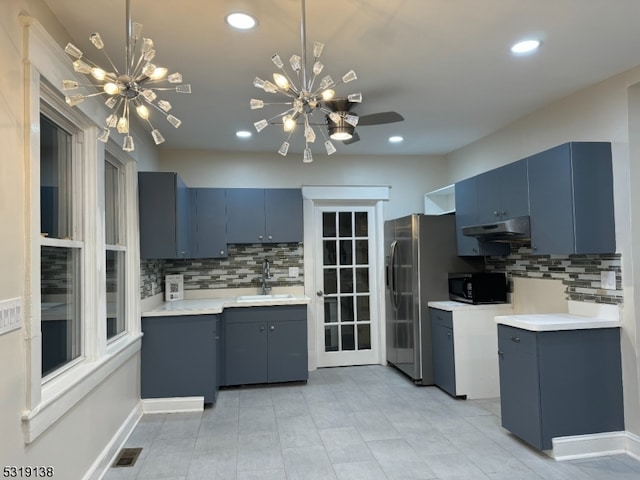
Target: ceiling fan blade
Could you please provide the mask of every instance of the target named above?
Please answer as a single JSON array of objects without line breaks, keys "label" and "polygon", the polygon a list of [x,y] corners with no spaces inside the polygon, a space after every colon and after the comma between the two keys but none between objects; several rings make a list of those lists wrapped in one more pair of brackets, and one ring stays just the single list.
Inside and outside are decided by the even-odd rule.
[{"label": "ceiling fan blade", "polygon": [[342,142],[344,145],[348,145],[359,141],[361,139],[356,131],[354,131],[352,136],[351,138],[347,140],[343,140]]},{"label": "ceiling fan blade", "polygon": [[360,116],[359,119],[358,126],[377,125],[392,123],[402,121],[405,119],[399,113],[392,111],[387,112],[383,112]]}]

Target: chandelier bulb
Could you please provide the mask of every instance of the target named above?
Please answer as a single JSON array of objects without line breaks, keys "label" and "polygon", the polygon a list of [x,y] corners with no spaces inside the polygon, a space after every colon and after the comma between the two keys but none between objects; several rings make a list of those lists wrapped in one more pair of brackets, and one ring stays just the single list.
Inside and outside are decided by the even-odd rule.
[{"label": "chandelier bulb", "polygon": [[94,67],[90,69],[91,76],[92,75],[96,80],[101,81],[103,81],[106,77],[107,73],[102,69],[97,67]]},{"label": "chandelier bulb", "polygon": [[110,133],[110,129],[108,128],[103,128],[103,129],[100,135],[97,136],[98,140],[104,143],[107,143],[109,139]]},{"label": "chandelier bulb", "polygon": [[151,131],[151,133],[152,137],[156,145],[158,145],[164,142],[165,140],[160,131],[156,129],[155,129]]},{"label": "chandelier bulb", "polygon": [[120,90],[117,84],[112,82],[108,82],[103,85],[103,91],[109,95],[118,95]]},{"label": "chandelier bulb", "polygon": [[150,79],[153,80],[159,80],[163,78],[167,75],[168,71],[168,69],[163,67],[156,67],[153,71],[151,75],[149,75]]},{"label": "chandelier bulb", "polygon": [[255,109],[259,109],[264,107],[264,102],[261,100],[252,98],[250,101],[250,107],[252,110]]},{"label": "chandelier bulb", "polygon": [[106,119],[106,124],[108,128],[114,128],[116,127],[118,122],[118,118],[116,114],[110,114]]},{"label": "chandelier bulb", "polygon": [[92,69],[91,68],[88,64],[83,61],[79,59],[75,61],[74,60],[73,65],[74,71],[85,74],[90,74]]},{"label": "chandelier bulb", "polygon": [[127,117],[123,116],[118,119],[117,126],[117,131],[122,134],[130,132],[129,131],[129,122]]},{"label": "chandelier bulb", "polygon": [[168,122],[176,128],[179,128],[182,122],[181,120],[174,116],[170,114],[166,116]]},{"label": "chandelier bulb", "polygon": [[283,69],[284,65],[279,55],[278,54],[274,54],[271,58],[273,63],[280,69]]},{"label": "chandelier bulb", "polygon": [[278,151],[279,154],[283,156],[286,156],[290,145],[286,140],[280,147]]},{"label": "chandelier bulb", "polygon": [[335,95],[335,91],[332,89],[325,89],[321,94],[323,100],[326,101],[333,99]]},{"label": "chandelier bulb", "polygon": [[99,33],[98,34],[97,32],[90,35],[90,40],[93,45],[98,49],[101,50],[104,48],[104,44],[102,39]]},{"label": "chandelier bulb", "polygon": [[321,56],[324,46],[324,44],[316,41],[313,45],[313,55],[315,58],[319,58]]},{"label": "chandelier bulb", "polygon": [[358,79],[354,70],[351,70],[345,74],[342,78],[342,80],[344,83],[348,83],[352,81]]},{"label": "chandelier bulb", "polygon": [[141,118],[145,120],[149,119],[149,109],[144,104],[140,104],[136,106],[136,111]]},{"label": "chandelier bulb", "polygon": [[285,132],[289,132],[293,130],[296,126],[296,122],[294,117],[289,115],[285,115],[283,118],[283,127]]},{"label": "chandelier bulb", "polygon": [[256,129],[258,133],[268,126],[268,121],[265,119],[263,119],[259,121],[254,123],[254,126]]},{"label": "chandelier bulb", "polygon": [[129,135],[125,135],[122,149],[127,152],[130,152],[135,150],[133,138]]},{"label": "chandelier bulb", "polygon": [[73,44],[72,43],[68,43],[65,47],[64,52],[73,57],[78,59],[82,58],[83,54],[83,52],[77,47]]},{"label": "chandelier bulb", "polygon": [[307,147],[308,148],[305,148],[303,155],[303,163],[309,163],[313,162],[313,158],[311,150]]},{"label": "chandelier bulb", "polygon": [[67,90],[72,90],[77,89],[79,85],[77,81],[73,80],[63,80],[62,85],[62,89],[66,91]]},{"label": "chandelier bulb", "polygon": [[182,83],[183,79],[182,74],[178,72],[177,72],[170,74],[167,78],[170,83]]},{"label": "chandelier bulb", "polygon": [[273,76],[275,82],[277,86],[278,87],[283,90],[289,90],[290,86],[290,84],[288,80],[285,76],[278,73],[274,73]]},{"label": "chandelier bulb", "polygon": [[346,116],[345,114],[344,121],[347,123],[353,126],[353,127],[357,126],[359,118],[357,115],[347,114]]},{"label": "chandelier bulb", "polygon": [[112,109],[116,106],[117,102],[117,97],[113,96],[111,96],[105,101],[105,105],[110,109]]},{"label": "chandelier bulb", "polygon": [[362,101],[362,94],[360,93],[354,93],[356,94],[352,94],[348,95],[347,99],[351,102],[356,103],[361,103]]},{"label": "chandelier bulb", "polygon": [[331,155],[336,152],[336,149],[332,142],[328,140],[327,139],[324,143],[325,148],[327,153],[327,155]]},{"label": "chandelier bulb", "polygon": [[289,60],[291,68],[294,70],[292,71],[299,72],[301,69],[301,57],[297,55],[292,55]]},{"label": "chandelier bulb", "polygon": [[185,84],[181,85],[177,85],[175,89],[176,92],[181,93],[185,93],[190,94],[191,92],[191,85],[189,84]]},{"label": "chandelier bulb", "polygon": [[253,83],[253,85],[257,88],[264,89],[264,85],[265,81],[262,79],[258,77],[255,77]]},{"label": "chandelier bulb", "polygon": [[164,100],[160,100],[157,102],[157,106],[161,109],[166,112],[170,111],[172,108],[172,106],[170,102]]},{"label": "chandelier bulb", "polygon": [[324,67],[324,66],[320,61],[316,61],[313,66],[313,71],[314,75],[319,75],[322,71]]},{"label": "chandelier bulb", "polygon": [[65,96],[65,102],[70,106],[75,106],[84,101],[84,95],[80,94],[74,94],[76,95]]}]

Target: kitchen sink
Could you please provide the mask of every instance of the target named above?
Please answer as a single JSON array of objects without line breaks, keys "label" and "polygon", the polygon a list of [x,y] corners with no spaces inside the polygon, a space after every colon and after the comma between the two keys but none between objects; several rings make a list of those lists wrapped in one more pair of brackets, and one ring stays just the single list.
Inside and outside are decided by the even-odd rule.
[{"label": "kitchen sink", "polygon": [[236,297],[236,302],[255,302],[276,300],[291,299],[295,297],[290,294],[266,294],[264,295],[245,295]]}]

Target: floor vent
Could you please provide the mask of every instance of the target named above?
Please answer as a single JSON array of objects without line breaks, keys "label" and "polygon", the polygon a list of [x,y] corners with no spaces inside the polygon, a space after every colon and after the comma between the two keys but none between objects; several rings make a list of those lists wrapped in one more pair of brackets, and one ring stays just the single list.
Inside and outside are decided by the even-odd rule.
[{"label": "floor vent", "polygon": [[120,451],[112,467],[130,467],[134,465],[136,461],[142,450],[142,448],[125,448]]}]

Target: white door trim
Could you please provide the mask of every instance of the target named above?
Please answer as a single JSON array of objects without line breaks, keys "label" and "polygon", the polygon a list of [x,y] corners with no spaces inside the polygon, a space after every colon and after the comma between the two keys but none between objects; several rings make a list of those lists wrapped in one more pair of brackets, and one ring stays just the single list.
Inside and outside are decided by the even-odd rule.
[{"label": "white door trim", "polygon": [[[384,224],[383,201],[389,201],[390,186],[302,186],[304,221],[304,249],[305,295],[312,299],[308,307],[308,363],[310,372],[318,368],[318,337],[323,333],[318,331],[316,315],[317,290],[315,282],[316,275],[315,262],[316,243],[319,237],[315,224],[315,205],[365,205],[374,206],[375,230],[372,234],[375,238],[376,257],[377,261],[376,282],[378,289],[383,289],[385,284],[384,271]],[[376,304],[377,314],[381,323],[379,328],[378,363],[384,364],[386,357],[386,343],[384,323],[385,313],[385,302],[384,295],[379,295]]]}]

